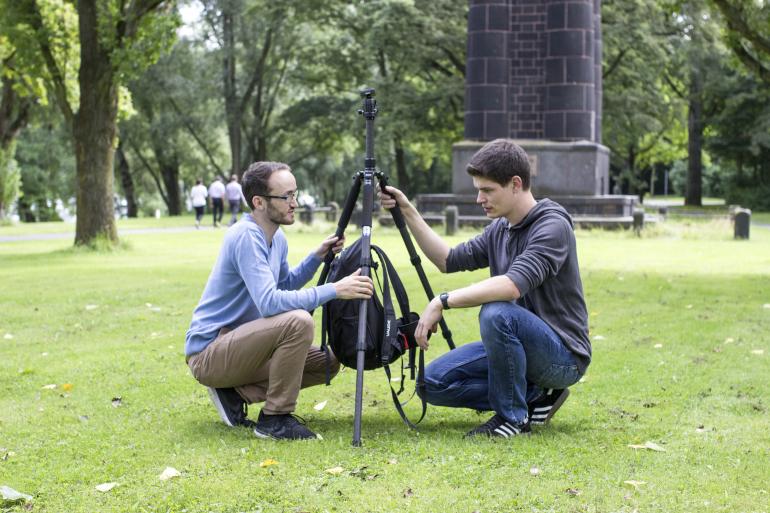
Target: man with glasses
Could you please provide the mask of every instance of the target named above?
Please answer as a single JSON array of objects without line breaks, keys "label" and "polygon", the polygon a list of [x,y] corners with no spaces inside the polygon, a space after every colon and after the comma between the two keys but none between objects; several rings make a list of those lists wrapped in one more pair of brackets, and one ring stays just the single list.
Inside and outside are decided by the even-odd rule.
[{"label": "man with glasses", "polygon": [[[229,426],[250,426],[257,437],[276,439],[307,439],[318,437],[293,415],[300,389],[325,382],[327,365],[333,377],[340,367],[334,356],[311,345],[314,338],[314,322],[309,312],[332,299],[367,299],[373,292],[372,280],[357,272],[336,282],[299,290],[313,277],[327,252],[341,252],[344,241],[334,236],[328,237],[296,267],[290,269],[287,260],[288,248],[285,235],[280,226],[294,224],[298,192],[295,178],[287,164],[273,162],[255,162],[241,177],[244,196],[252,211],[227,230],[218,258],[210,275],[186,336],[185,350],[187,363],[197,381],[208,387],[210,397],[222,420]],[[265,402],[256,422],[247,418],[247,404]]]}]

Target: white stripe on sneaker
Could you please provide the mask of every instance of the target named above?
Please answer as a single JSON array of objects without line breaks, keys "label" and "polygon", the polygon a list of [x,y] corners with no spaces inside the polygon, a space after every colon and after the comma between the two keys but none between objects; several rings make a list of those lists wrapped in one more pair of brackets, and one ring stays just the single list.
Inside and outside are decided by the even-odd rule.
[{"label": "white stripe on sneaker", "polygon": [[224,423],[230,427],[235,427],[229,419],[225,411],[224,406],[221,401],[216,391],[213,387],[207,387],[209,395],[220,417]]},{"label": "white stripe on sneaker", "polygon": [[510,437],[511,435],[512,434],[507,431],[503,430],[503,426],[500,426],[493,431],[506,438]]}]

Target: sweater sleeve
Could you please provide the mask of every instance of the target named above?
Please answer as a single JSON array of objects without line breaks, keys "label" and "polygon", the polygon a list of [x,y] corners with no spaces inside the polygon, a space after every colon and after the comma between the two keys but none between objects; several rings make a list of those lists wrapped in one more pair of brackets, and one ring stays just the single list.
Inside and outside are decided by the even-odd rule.
[{"label": "sweater sleeve", "polygon": [[557,274],[567,258],[569,253],[569,239],[573,234],[566,220],[559,218],[548,218],[534,226],[530,234],[525,248],[512,262],[505,275],[511,279],[523,297],[529,291],[538,287],[548,278]]},{"label": "sweater sleeve", "polygon": [[467,241],[459,244],[450,250],[446,260],[446,272],[449,273],[460,271],[470,271],[489,266],[489,240],[492,224],[489,224],[482,233]]},{"label": "sweater sleeve", "polygon": [[[327,284],[317,287],[299,290],[281,290],[278,286],[270,267],[269,260],[268,245],[259,231],[249,230],[243,233],[235,243],[233,259],[235,267],[243,280],[254,303],[261,317],[268,317],[292,310],[300,309],[311,310],[336,297],[336,293],[333,284]],[[283,254],[281,266],[288,265]]]}]

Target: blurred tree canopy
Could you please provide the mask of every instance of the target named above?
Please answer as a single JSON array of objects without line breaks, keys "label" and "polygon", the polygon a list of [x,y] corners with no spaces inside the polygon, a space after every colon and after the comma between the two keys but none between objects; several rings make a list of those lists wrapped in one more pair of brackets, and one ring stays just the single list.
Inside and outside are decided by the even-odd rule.
[{"label": "blurred tree canopy", "polygon": [[[293,167],[303,188],[322,203],[343,200],[354,172],[363,167],[364,120],[356,113],[361,104],[358,91],[367,86],[377,90],[376,155],[379,167],[409,194],[450,191],[452,143],[462,140],[467,12],[466,0],[134,0],[0,0],[0,218],[12,209],[27,221],[55,219],[57,207],[78,212],[77,243],[86,244],[99,237],[115,241],[114,211],[116,198],[125,202],[128,215],[151,215],[157,208],[176,216],[186,211],[188,189],[197,177],[209,184],[215,177],[241,173],[254,160],[281,160]],[[718,0],[603,0],[603,142],[610,148],[612,189],[638,195],[672,193],[684,195],[688,204],[699,205],[704,195],[718,195],[751,207],[770,209],[770,114],[767,85],[770,80],[770,9],[766,2]]]}]

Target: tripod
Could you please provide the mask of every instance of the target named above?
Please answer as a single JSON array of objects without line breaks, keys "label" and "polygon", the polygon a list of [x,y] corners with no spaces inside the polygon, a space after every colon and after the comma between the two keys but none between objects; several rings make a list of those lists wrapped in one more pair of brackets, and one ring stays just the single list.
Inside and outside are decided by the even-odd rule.
[{"label": "tripod", "polygon": [[[369,276],[372,264],[370,256],[372,221],[372,214],[374,203],[374,182],[376,178],[379,182],[380,188],[384,193],[388,177],[376,169],[374,153],[374,121],[378,111],[376,105],[375,90],[370,88],[360,91],[364,107],[357,112],[364,117],[366,126],[365,161],[364,170],[356,173],[342,209],[335,234],[338,237],[342,237],[348,224],[363,184],[363,193],[361,219],[362,240],[360,265],[362,276]],[[352,445],[361,447],[361,432],[364,364],[365,343],[368,301],[360,301],[357,340],[357,366],[354,425]],[[401,211],[397,206],[389,211],[405,244],[412,264],[415,268],[428,300],[433,299],[434,295],[421,264],[421,260],[416,251]],[[330,251],[326,256],[318,284],[324,283],[328,274],[330,265],[335,256]],[[451,332],[443,318],[439,322],[442,334],[451,350],[454,349]]]}]

